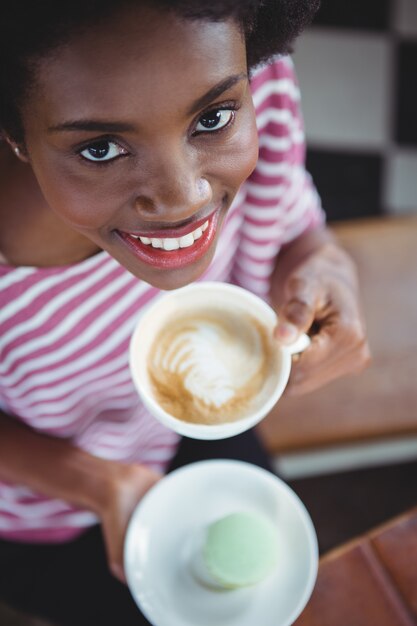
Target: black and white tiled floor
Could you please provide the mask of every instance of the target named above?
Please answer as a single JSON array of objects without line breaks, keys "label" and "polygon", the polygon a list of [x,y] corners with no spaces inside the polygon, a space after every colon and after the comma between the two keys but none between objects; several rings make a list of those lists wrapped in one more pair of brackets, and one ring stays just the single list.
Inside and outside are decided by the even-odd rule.
[{"label": "black and white tiled floor", "polygon": [[316,182],[329,220],[345,219],[371,215],[417,213],[417,0],[322,0],[322,5],[313,23],[297,42],[294,55],[294,60],[301,87],[308,148],[307,165]]}]

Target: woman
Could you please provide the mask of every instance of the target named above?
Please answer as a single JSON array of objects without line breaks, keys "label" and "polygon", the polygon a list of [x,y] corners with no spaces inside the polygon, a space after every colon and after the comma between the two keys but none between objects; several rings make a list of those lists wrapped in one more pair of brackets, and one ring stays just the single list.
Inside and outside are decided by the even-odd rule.
[{"label": "woman", "polygon": [[0,204],[1,301],[0,462],[0,595],[15,606],[63,624],[137,624],[141,618],[124,585],[110,575],[106,565],[123,582],[123,541],[129,518],[141,496],[169,469],[189,461],[213,456],[239,458],[268,467],[268,462],[253,434],[216,444],[181,443],[148,415],[135,394],[128,372],[127,345],[139,309],[162,289],[173,289],[197,280],[233,281],[270,300],[278,313],[277,342],[291,341],[301,332],[310,331],[313,343],[294,366],[288,391],[302,394],[336,377],[362,368],[369,356],[358,302],[356,274],[352,263],[325,228],[318,197],[304,168],[304,148],[297,89],[290,60],[283,56],[316,9],[316,1],[233,2],[161,2],[85,0],[81,2],[15,2],[5,9],[0,41],[2,60],[0,125],[2,129]]}]

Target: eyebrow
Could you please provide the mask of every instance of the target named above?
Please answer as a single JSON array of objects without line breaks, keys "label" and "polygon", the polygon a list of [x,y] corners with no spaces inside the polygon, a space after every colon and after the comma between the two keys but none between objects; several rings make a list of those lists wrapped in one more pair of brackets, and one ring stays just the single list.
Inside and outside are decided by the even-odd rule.
[{"label": "eyebrow", "polygon": [[92,120],[76,120],[72,121],[68,121],[48,128],[48,132],[67,131],[76,131],[113,132],[127,132],[136,130],[133,125],[124,123],[108,121]]},{"label": "eyebrow", "polygon": [[[126,123],[103,120],[71,120],[49,127],[48,132],[70,131],[102,132],[113,133],[126,132],[134,132],[136,129],[134,125]],[[194,102],[188,111],[188,114],[194,114],[209,104],[223,93],[231,88],[242,80],[249,78],[245,72],[239,74],[230,76],[216,85]]]},{"label": "eyebrow", "polygon": [[248,78],[247,73],[242,73],[230,76],[219,83],[212,88],[201,97],[194,102],[187,113],[191,114],[195,114],[201,109],[208,105],[225,92],[242,80]]}]

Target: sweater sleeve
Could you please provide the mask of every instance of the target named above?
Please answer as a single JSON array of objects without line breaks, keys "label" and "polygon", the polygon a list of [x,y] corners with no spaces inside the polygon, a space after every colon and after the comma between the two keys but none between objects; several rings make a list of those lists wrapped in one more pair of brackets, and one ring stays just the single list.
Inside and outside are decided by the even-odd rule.
[{"label": "sweater sleeve", "polygon": [[300,94],[291,58],[282,57],[257,70],[252,77],[251,86],[256,115],[259,140],[259,156],[256,168],[246,183],[240,243],[235,259],[233,281],[264,297],[268,294],[270,277],[275,265],[275,260],[281,246],[291,241],[307,230],[323,223],[325,219],[319,196],[305,167],[305,139],[300,104]]}]

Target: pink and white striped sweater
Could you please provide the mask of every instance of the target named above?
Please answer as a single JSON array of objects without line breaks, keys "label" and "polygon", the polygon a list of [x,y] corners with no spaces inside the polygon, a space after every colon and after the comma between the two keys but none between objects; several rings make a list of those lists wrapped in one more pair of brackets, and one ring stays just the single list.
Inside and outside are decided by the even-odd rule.
[{"label": "pink and white striped sweater", "polygon": [[[176,450],[177,436],[163,427],[147,413],[134,390],[128,367],[128,346],[131,333],[141,308],[158,294],[158,290],[134,277],[104,251],[73,266],[41,268],[0,266],[0,409],[41,433],[69,439],[76,445],[94,455],[109,459],[141,463],[163,471]],[[267,299],[271,274],[280,246],[324,220],[319,198],[304,167],[305,145],[299,106],[299,93],[290,59],[282,58],[256,71],[251,82],[259,132],[260,154],[256,169],[239,191],[225,221],[213,261],[201,280],[232,281]],[[61,500],[47,498],[23,486],[0,482],[0,536],[27,541],[64,541],[97,521],[92,513],[78,509]]]}]

